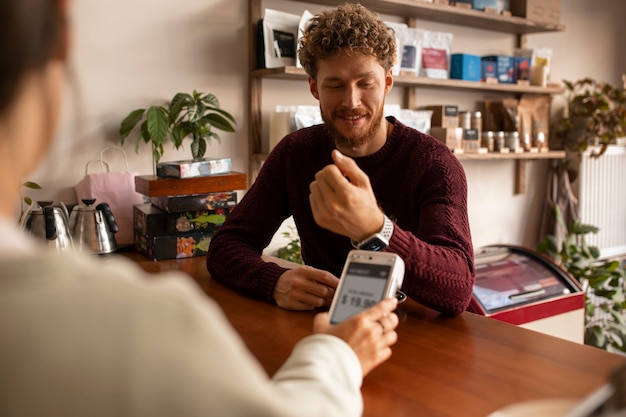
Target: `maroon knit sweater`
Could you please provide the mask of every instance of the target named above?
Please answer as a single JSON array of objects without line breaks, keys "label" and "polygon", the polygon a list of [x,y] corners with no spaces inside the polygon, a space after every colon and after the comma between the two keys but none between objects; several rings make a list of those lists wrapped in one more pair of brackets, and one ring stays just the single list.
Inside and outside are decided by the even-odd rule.
[{"label": "maroon knit sweater", "polygon": [[[474,280],[473,251],[467,212],[467,183],[462,165],[446,146],[430,136],[404,125],[392,117],[388,117],[394,128],[385,145],[375,154],[354,159],[359,167],[369,176],[373,190],[382,209],[396,225],[387,251],[397,253],[404,261],[406,270],[402,290],[415,301],[448,315],[457,315],[463,312],[470,302]],[[331,152],[336,147],[322,124],[291,133],[280,141],[263,165],[257,179],[212,239],[207,258],[207,268],[213,278],[249,295],[273,302],[273,292],[277,279],[286,270],[273,263],[264,261],[259,257],[284,219],[293,215],[300,239],[304,263],[340,276],[348,251],[353,249],[350,239],[317,226],[313,218],[309,202],[309,185],[322,167],[332,163]]]}]

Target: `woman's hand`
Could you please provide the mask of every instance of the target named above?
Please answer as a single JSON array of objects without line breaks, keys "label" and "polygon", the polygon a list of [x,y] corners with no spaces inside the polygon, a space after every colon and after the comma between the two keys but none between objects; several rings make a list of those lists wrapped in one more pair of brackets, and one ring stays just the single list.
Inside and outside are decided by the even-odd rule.
[{"label": "woman's hand", "polygon": [[329,321],[328,312],[317,314],[314,320],[313,332],[333,335],[340,338],[350,345],[355,352],[361,364],[364,376],[391,356],[391,346],[397,342],[397,334],[395,330],[399,322],[397,315],[393,312],[397,306],[398,300],[393,297],[384,300],[376,305],[333,326]]}]

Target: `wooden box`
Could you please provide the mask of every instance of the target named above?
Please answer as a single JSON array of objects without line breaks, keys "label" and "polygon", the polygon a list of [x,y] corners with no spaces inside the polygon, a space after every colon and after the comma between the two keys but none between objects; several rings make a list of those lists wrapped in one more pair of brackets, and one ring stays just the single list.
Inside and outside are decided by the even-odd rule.
[{"label": "wooden box", "polygon": [[515,16],[524,17],[529,20],[546,24],[556,25],[560,25],[561,9],[561,0],[510,0],[510,7],[511,13]]},{"label": "wooden box", "polygon": [[239,190],[243,190],[247,189],[247,177],[245,173],[235,172],[231,172],[227,174],[188,178],[161,178],[153,175],[139,176],[135,176],[135,191],[149,197],[176,196],[199,194],[204,194],[216,192]]}]

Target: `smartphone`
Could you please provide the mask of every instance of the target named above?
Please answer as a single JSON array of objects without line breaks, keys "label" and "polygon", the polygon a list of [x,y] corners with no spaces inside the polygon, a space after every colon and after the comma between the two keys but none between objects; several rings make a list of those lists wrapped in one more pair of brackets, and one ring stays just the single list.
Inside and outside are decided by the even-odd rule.
[{"label": "smartphone", "polygon": [[348,255],[329,311],[331,324],[336,324],[376,304],[385,298],[395,297],[396,292],[400,290],[404,276],[404,263],[398,255],[387,252],[379,252],[360,250],[351,250]]}]

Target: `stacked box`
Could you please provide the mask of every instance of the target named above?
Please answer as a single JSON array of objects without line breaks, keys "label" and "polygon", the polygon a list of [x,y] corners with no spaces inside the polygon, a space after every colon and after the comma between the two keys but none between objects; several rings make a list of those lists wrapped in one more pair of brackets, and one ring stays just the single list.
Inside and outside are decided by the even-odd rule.
[{"label": "stacked box", "polygon": [[237,189],[242,189],[247,182],[245,174],[232,172],[228,174],[174,179],[161,177],[136,177],[136,190],[150,198],[150,203],[135,205],[133,211],[135,249],[151,259],[158,260],[192,257],[206,255],[211,239],[237,204]]},{"label": "stacked box", "polygon": [[481,57],[482,67],[482,80],[495,79],[500,83],[516,83],[515,74],[515,59],[513,56],[497,55],[491,55]]},{"label": "stacked box", "polygon": [[451,55],[451,66],[450,79],[458,79],[470,81],[481,81],[481,56],[462,53],[456,53]]},{"label": "stacked box", "polygon": [[463,129],[460,127],[453,128],[437,127],[431,127],[430,134],[441,142],[448,146],[452,150],[463,149]]},{"label": "stacked box", "polygon": [[433,112],[431,118],[431,128],[434,127],[455,128],[459,126],[458,110],[458,106],[454,105],[430,105],[432,106],[427,106],[423,109],[430,110]]},{"label": "stacked box", "polygon": [[516,16],[524,17],[529,20],[551,25],[560,25],[561,9],[561,0],[510,0],[510,9],[513,15]]}]

